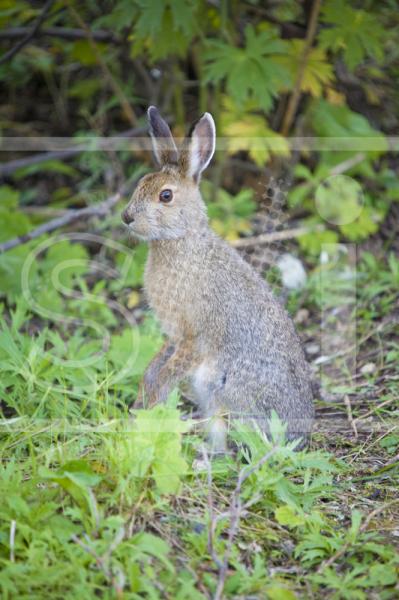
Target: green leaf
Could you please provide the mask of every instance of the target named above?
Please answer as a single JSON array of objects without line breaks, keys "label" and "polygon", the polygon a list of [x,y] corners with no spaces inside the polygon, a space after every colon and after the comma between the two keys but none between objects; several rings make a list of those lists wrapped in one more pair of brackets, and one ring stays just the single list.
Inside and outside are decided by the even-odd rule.
[{"label": "green leaf", "polygon": [[331,27],[322,28],[319,34],[319,41],[321,49],[327,49],[337,52],[341,51],[345,62],[349,69],[352,70],[369,56],[378,61],[382,61],[384,54],[383,44],[384,36],[384,29],[377,19],[377,15],[363,10],[353,8],[346,0],[327,0],[322,9],[322,21]]},{"label": "green leaf", "polygon": [[[12,187],[7,185],[2,185],[4,186],[0,186],[0,212],[4,214],[11,209],[16,209],[18,205],[20,196],[20,192]],[[1,229],[0,234],[1,236]]]},{"label": "green leaf", "polygon": [[136,0],[139,7],[139,17],[136,23],[135,32],[133,39],[132,53],[133,57],[147,47],[153,60],[170,55],[181,55],[185,52],[190,41],[198,28],[198,23],[195,17],[197,3],[193,0],[160,0],[156,2],[148,2],[144,0]]},{"label": "green leaf", "polygon": [[377,586],[393,586],[398,580],[398,576],[397,569],[393,565],[379,564],[374,564],[370,566],[368,575],[363,583],[364,587]]},{"label": "green leaf", "polygon": [[142,375],[146,367],[156,352],[162,346],[162,338],[159,332],[155,332],[152,334],[144,334],[138,335],[130,328],[126,328],[119,334],[112,335],[110,348],[107,354],[107,359],[117,368],[123,367],[126,363],[126,357],[136,356],[129,372],[130,376],[138,375]]},{"label": "green leaf", "polygon": [[283,156],[288,156],[290,152],[288,143],[284,137],[280,135],[269,127],[265,118],[259,115],[253,114],[248,110],[244,112],[226,96],[223,100],[223,110],[221,116],[221,123],[222,133],[226,136],[227,148],[229,154],[233,154],[243,150],[248,152],[249,156],[253,159],[256,164],[263,166],[269,159],[272,154]]},{"label": "green leaf", "polygon": [[278,584],[274,584],[266,588],[267,599],[268,598],[271,600],[296,600],[297,596],[290,590],[288,588]]},{"label": "green leaf", "polygon": [[[315,97],[320,97],[323,93],[326,87],[334,81],[334,76],[333,65],[328,62],[326,55],[323,49],[318,47],[310,50],[301,82],[301,91],[309,93]],[[288,42],[287,51],[286,55],[276,59],[282,65],[290,72],[292,81],[296,81],[297,75],[302,66],[302,59],[304,44],[304,40],[295,39]]]},{"label": "green leaf", "polygon": [[[71,49],[71,58],[79,61],[82,65],[87,66],[92,66],[97,64],[98,60],[97,55],[89,40],[79,40],[74,42]],[[97,51],[101,54],[106,48],[107,45],[96,42]]]},{"label": "green leaf", "polygon": [[303,525],[305,522],[304,518],[297,513],[291,506],[286,505],[279,507],[275,510],[275,516],[277,521],[282,525],[294,528]]},{"label": "green leaf", "polygon": [[339,237],[335,231],[329,230],[323,231],[314,231],[308,234],[302,235],[297,239],[301,248],[310,254],[314,256],[318,256],[323,249],[323,245],[327,244],[333,244],[338,243]]},{"label": "green leaf", "polygon": [[61,480],[68,479],[73,482],[79,487],[83,489],[96,485],[101,481],[101,477],[95,473],[87,462],[83,460],[74,460],[66,463],[56,471],[53,471],[42,469],[42,477],[46,479],[57,480]]},{"label": "green leaf", "polygon": [[374,210],[370,207],[366,206],[362,208],[359,217],[351,223],[341,225],[340,230],[345,237],[352,241],[360,241],[367,238],[378,230],[378,225],[381,220],[381,216]]},{"label": "green leaf", "polygon": [[[379,131],[373,128],[368,121],[363,115],[354,112],[344,105],[334,105],[322,99],[313,102],[310,108],[308,115],[309,121],[315,134],[324,137],[331,137],[348,138],[350,143],[351,137],[362,138],[373,138],[373,144],[376,150],[381,151],[386,151],[388,147],[385,136]],[[361,151],[361,141],[356,140],[360,145],[356,150],[357,152]]]},{"label": "green leaf", "polygon": [[102,84],[101,79],[97,77],[98,78],[88,78],[75,82],[68,90],[68,95],[74,98],[78,98],[82,100],[87,100],[97,93],[100,88],[101,90]]},{"label": "green leaf", "polygon": [[115,261],[120,271],[120,276],[110,284],[110,289],[114,292],[121,290],[127,287],[134,287],[141,286],[143,282],[143,277],[146,260],[148,252],[148,247],[144,244],[140,244],[127,254],[124,252],[119,252],[116,256]]},{"label": "green leaf", "polygon": [[246,101],[251,100],[260,108],[269,111],[273,100],[284,86],[289,87],[292,83],[289,71],[284,65],[278,63],[276,58],[287,53],[287,43],[279,38],[274,29],[270,29],[256,33],[252,26],[248,25],[245,30],[245,48],[239,48],[218,40],[214,40],[207,42],[204,55],[205,62],[204,71],[204,81],[215,83],[221,81],[226,81],[226,91],[241,109]]},{"label": "green leaf", "polygon": [[182,421],[178,410],[164,406],[157,406],[150,410],[141,410],[137,412],[134,424],[134,452],[137,456],[134,467],[134,472],[140,477],[151,476],[159,493],[164,494],[175,494],[179,491],[181,484],[181,477],[188,471],[188,466],[181,454],[181,435],[191,427],[191,422]]},{"label": "green leaf", "polygon": [[72,243],[67,240],[58,241],[55,236],[54,242],[48,249],[45,259],[41,262],[40,267],[42,273],[49,276],[50,280],[54,282],[52,287],[61,286],[69,289],[73,286],[74,279],[86,273],[88,269],[88,254],[86,249],[83,245],[76,243]]},{"label": "green leaf", "polygon": [[88,509],[92,510],[92,503],[91,498],[88,492],[88,488],[96,485],[101,481],[101,477],[93,472],[89,464],[83,460],[74,460],[65,464],[56,471],[52,471],[43,467],[39,468],[39,474],[41,478],[52,481],[56,483],[68,492],[78,505],[83,509]]}]

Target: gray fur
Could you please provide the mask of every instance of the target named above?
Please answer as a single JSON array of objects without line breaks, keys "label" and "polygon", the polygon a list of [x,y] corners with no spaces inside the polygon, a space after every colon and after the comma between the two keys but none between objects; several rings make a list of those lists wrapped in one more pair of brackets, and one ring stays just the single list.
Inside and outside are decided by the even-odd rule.
[{"label": "gray fur", "polygon": [[[314,413],[310,371],[292,322],[285,310],[274,297],[268,285],[239,254],[209,228],[204,204],[196,182],[180,164],[142,178],[124,214],[124,220],[129,223],[133,234],[149,241],[150,251],[145,273],[145,286],[149,303],[157,315],[169,341],[149,366],[144,377],[141,398],[152,404],[164,400],[172,389],[184,378],[190,382],[194,397],[206,418],[218,420],[222,414],[228,419],[238,419],[258,426],[267,433],[267,421],[273,408],[287,425],[288,439],[302,438],[304,444],[311,433]],[[175,190],[172,205],[161,206],[158,192],[166,187]],[[220,448],[220,426],[209,429],[216,432],[214,443]],[[206,149],[214,142],[208,139]]]}]

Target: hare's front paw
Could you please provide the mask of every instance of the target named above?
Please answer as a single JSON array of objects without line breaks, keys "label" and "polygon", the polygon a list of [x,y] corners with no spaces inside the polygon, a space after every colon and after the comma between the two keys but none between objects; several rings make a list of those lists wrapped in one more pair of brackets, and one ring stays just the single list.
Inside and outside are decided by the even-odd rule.
[{"label": "hare's front paw", "polygon": [[133,403],[130,408],[133,409],[147,409],[152,407],[161,402],[163,402],[167,399],[168,391],[167,386],[158,387],[156,384],[149,385],[145,378],[144,378],[139,387],[138,393],[136,399]]}]

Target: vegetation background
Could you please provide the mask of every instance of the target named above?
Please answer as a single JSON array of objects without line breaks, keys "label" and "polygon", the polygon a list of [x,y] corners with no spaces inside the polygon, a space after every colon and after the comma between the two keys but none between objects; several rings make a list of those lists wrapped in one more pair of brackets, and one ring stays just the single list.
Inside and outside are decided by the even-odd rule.
[{"label": "vegetation background", "polygon": [[[257,598],[288,600],[298,598],[389,599],[398,597],[399,351],[399,231],[398,130],[399,14],[396,0],[269,0],[181,0],[51,1],[0,0],[0,297],[0,479],[0,589],[3,598]],[[120,213],[135,180],[151,168],[151,158],[141,137],[146,135],[145,111],[149,104],[158,105],[178,137],[203,110],[212,111],[223,143],[202,183],[212,226],[231,243],[271,282],[295,319],[316,378],[321,381],[314,438],[309,452],[297,452],[282,443],[283,427],[274,418],[272,442],[240,429],[234,432],[238,452],[211,461],[202,447],[195,409],[176,391],[166,405],[129,417],[128,410],[144,368],[161,343],[161,335],[140,292],[146,248],[130,241],[120,222]],[[283,262],[293,264],[301,285],[294,284]],[[115,147],[103,139],[122,135]]]}]

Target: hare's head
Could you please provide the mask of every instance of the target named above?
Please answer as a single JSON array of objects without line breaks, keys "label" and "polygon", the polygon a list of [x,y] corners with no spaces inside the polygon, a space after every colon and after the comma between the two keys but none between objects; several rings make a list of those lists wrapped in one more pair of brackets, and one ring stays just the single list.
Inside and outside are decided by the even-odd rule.
[{"label": "hare's head", "polygon": [[154,154],[160,168],[157,172],[145,175],[139,182],[128,205],[121,216],[135,237],[148,241],[157,240],[178,239],[203,227],[207,223],[206,210],[199,189],[200,174],[208,165],[213,155],[215,147],[215,125],[211,115],[207,112],[193,125],[179,152],[175,144],[168,124],[163,120],[156,107],[147,109]]}]

